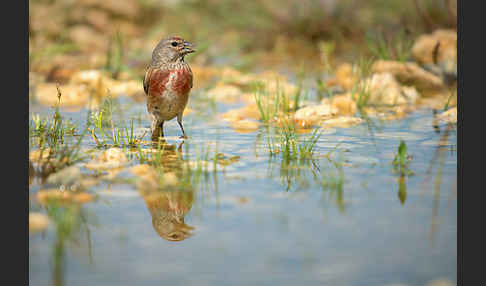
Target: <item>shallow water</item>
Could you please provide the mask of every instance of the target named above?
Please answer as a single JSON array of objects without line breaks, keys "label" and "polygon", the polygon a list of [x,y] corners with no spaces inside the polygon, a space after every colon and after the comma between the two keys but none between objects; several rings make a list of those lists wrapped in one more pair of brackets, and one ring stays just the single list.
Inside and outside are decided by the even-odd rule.
[{"label": "shallow water", "polygon": [[[193,160],[204,146],[209,146],[228,157],[239,156],[239,160],[216,172],[211,171],[201,183],[188,190],[172,192],[168,199],[186,207],[185,224],[193,227],[191,236],[181,241],[169,241],[160,236],[152,223],[153,216],[164,211],[144,200],[135,184],[115,180],[103,181],[89,189],[99,200],[82,205],[83,222],[75,237],[61,243],[52,224],[45,232],[29,236],[29,281],[31,285],[248,285],[386,285],[391,284],[424,285],[431,280],[443,277],[455,282],[457,259],[457,207],[456,184],[457,175],[456,126],[440,125],[440,132],[433,127],[431,110],[420,110],[401,120],[366,123],[350,128],[335,128],[324,132],[316,146],[316,160],[307,164],[295,164],[293,168],[282,168],[282,157],[270,157],[266,148],[267,133],[265,126],[252,133],[238,133],[214,115],[237,105],[209,105],[192,98],[192,108],[199,111],[184,117],[184,126],[190,138],[182,145],[182,160]],[[141,135],[149,126],[144,104],[136,103],[125,97],[116,99],[121,108],[116,120],[135,118],[136,133]],[[392,162],[401,139],[405,140],[411,159],[409,167],[415,175],[401,178],[393,172]],[[164,125],[169,144],[180,144],[180,131],[175,120]],[[77,112],[62,111],[63,116],[71,118],[82,126],[86,118],[86,109]],[[327,178],[342,178],[342,188],[325,188],[319,183]],[[31,105],[30,113],[51,114],[53,109]],[[83,140],[83,148],[96,148],[93,140],[87,135]],[[44,186],[36,181],[30,188],[31,197]],[[42,206],[31,200],[30,210],[45,212]],[[190,194],[193,199],[180,202],[177,198],[181,193]],[[115,178],[134,177],[124,170]],[[82,168],[84,174],[91,175],[93,171]],[[135,158],[129,165],[139,164]],[[342,166],[341,174],[336,166]]]}]

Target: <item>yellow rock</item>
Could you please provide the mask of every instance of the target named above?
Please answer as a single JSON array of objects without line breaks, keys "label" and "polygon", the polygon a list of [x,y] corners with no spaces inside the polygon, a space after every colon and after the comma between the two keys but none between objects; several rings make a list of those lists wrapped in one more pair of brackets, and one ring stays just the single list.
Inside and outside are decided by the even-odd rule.
[{"label": "yellow rock", "polygon": [[207,92],[208,97],[212,98],[218,102],[233,103],[239,100],[242,93],[240,89],[232,85],[218,84],[220,85],[218,85]]},{"label": "yellow rock", "polygon": [[249,133],[253,132],[257,130],[259,126],[258,122],[252,120],[244,119],[242,120],[241,120],[233,122],[233,125],[232,125],[236,132],[241,133]]},{"label": "yellow rock", "polygon": [[414,104],[419,96],[418,92],[412,87],[402,87],[396,80],[392,74],[388,73],[375,73],[371,77],[360,82],[361,89],[366,90],[368,94],[368,103],[380,105],[382,104],[386,105],[405,104]]},{"label": "yellow rock", "polygon": [[222,114],[221,113],[221,118],[226,121],[233,122],[238,121],[244,119],[241,109],[231,109],[226,112]]},{"label": "yellow rock", "polygon": [[417,38],[412,48],[412,56],[419,64],[429,66],[434,64],[434,51],[438,43],[439,44],[436,55],[437,55],[437,64],[442,65],[447,73],[457,72],[457,31],[453,30],[447,30],[439,29],[430,34],[423,35]]},{"label": "yellow rock", "polygon": [[44,214],[36,212],[32,212],[30,213],[29,214],[29,234],[33,234],[44,230],[48,227],[49,223],[49,221],[48,217]]},{"label": "yellow rock", "polygon": [[240,114],[241,114],[243,118],[247,118],[252,119],[259,120],[261,116],[260,112],[256,104],[250,104],[245,106],[240,109]]},{"label": "yellow rock", "polygon": [[303,126],[309,126],[314,125],[326,118],[330,117],[336,113],[336,110],[332,108],[329,104],[322,104],[315,106],[307,106],[299,109],[295,112],[294,116],[294,120]]},{"label": "yellow rock", "polygon": [[342,116],[340,117],[325,120],[322,124],[323,127],[338,127],[345,128],[360,124],[363,120],[361,118],[357,117]]},{"label": "yellow rock", "polygon": [[376,73],[389,73],[393,75],[400,83],[413,86],[419,91],[438,90],[444,89],[444,83],[442,79],[432,73],[425,70],[415,63],[408,62],[388,61],[380,60],[373,63],[372,70]]},{"label": "yellow rock", "polygon": [[[113,89],[113,83],[111,79],[107,77],[105,73],[99,70],[83,70],[75,73],[71,79],[71,84],[80,84],[84,85],[91,91],[93,91],[93,96],[99,99],[103,97],[108,95],[108,88]],[[117,95],[111,90],[109,91],[112,92],[112,97]]]},{"label": "yellow rock", "polygon": [[457,107],[453,107],[439,115],[438,118],[441,121],[448,123],[457,123]]},{"label": "yellow rock", "polygon": [[331,98],[331,108],[336,110],[338,115],[354,115],[357,109],[357,106],[355,102],[352,98],[350,94],[347,94],[343,95],[337,95]]}]

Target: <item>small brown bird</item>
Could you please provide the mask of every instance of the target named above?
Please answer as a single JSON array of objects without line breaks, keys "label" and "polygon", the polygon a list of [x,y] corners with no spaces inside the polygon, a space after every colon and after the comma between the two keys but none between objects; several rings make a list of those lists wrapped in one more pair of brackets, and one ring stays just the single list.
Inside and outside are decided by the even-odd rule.
[{"label": "small brown bird", "polygon": [[173,36],[161,40],[152,53],[152,60],[146,71],[143,84],[145,92],[147,96],[147,109],[150,115],[152,121],[151,126],[153,141],[160,136],[164,137],[163,126],[164,122],[172,119],[177,116],[177,121],[183,133],[182,138],[186,138],[182,122],[183,112],[188,101],[189,93],[193,85],[193,76],[191,68],[184,60],[184,56],[195,51],[192,44],[177,36]]}]

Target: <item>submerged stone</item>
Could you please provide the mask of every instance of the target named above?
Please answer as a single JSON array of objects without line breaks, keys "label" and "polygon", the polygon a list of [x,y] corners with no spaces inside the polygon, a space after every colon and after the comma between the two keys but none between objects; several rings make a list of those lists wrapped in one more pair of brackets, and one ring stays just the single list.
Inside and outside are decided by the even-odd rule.
[{"label": "submerged stone", "polygon": [[235,121],[232,126],[235,130],[236,132],[243,133],[249,133],[253,132],[257,130],[259,126],[258,122],[251,120],[246,119],[242,119],[242,120]]},{"label": "submerged stone", "polygon": [[325,127],[338,127],[345,128],[360,124],[363,120],[359,117],[341,116],[342,117],[333,118],[323,121],[322,126]]}]

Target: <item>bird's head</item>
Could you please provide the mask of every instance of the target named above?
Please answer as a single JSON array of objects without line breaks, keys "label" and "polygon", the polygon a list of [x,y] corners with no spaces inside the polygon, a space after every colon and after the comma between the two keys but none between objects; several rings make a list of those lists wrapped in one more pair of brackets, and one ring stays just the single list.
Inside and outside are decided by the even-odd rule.
[{"label": "bird's head", "polygon": [[192,43],[186,41],[180,37],[173,36],[161,40],[153,51],[152,58],[154,62],[166,63],[175,62],[183,60],[185,55],[195,52],[194,47]]}]

